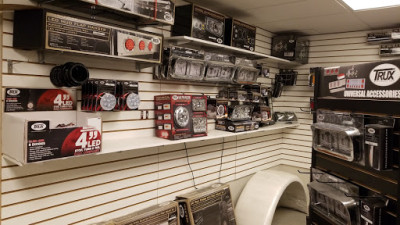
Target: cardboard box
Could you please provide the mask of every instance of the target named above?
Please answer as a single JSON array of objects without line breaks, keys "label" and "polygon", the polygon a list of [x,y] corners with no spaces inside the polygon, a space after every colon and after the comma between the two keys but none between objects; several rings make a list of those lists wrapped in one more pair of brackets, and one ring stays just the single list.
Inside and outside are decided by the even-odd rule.
[{"label": "cardboard box", "polygon": [[5,112],[14,112],[37,111],[55,111],[76,110],[76,89],[41,89],[19,88],[6,88],[5,95],[5,106],[4,108]]},{"label": "cardboard box", "polygon": [[180,214],[180,225],[198,225],[202,224],[207,225],[236,225],[236,222],[234,212],[234,208],[230,191],[229,185],[225,184],[216,184],[209,187],[197,190],[187,194],[176,197],[181,211]]},{"label": "cardboard box", "polygon": [[170,202],[162,203],[158,205],[152,206],[142,210],[111,220],[106,224],[113,225],[150,225],[154,224],[160,225],[164,224],[173,225],[179,225],[178,212],[178,203],[172,201]]},{"label": "cardboard box", "polygon": [[272,38],[271,51],[271,55],[276,57],[298,62],[304,64],[308,63],[309,47],[309,41],[307,40],[298,39],[295,35],[284,35],[280,36],[276,36]]},{"label": "cardboard box", "polygon": [[222,44],[224,43],[225,23],[225,16],[219,13],[200,7],[196,5],[187,5],[183,6],[176,7],[176,20],[174,25],[172,28],[172,36],[188,36]]},{"label": "cardboard box", "polygon": [[[89,20],[74,17],[39,9],[27,10],[16,11],[14,15],[14,26],[13,47],[28,50],[53,50],[66,52],[100,56],[122,59],[128,59],[145,62],[156,63],[161,63],[162,36],[145,32],[125,29],[107,25]],[[35,32],[30,31],[35,30]]]},{"label": "cardboard box", "polygon": [[192,124],[191,119],[193,114],[192,109],[192,96],[188,95],[180,95],[162,95],[154,97],[155,107],[156,131],[156,136],[159,137],[172,140],[188,138],[192,137]]},{"label": "cardboard box", "polygon": [[256,27],[240,21],[230,18],[225,20],[226,24],[225,29],[225,44],[231,46],[240,48],[245,49],[251,51],[255,51],[256,29]]},{"label": "cardboard box", "polygon": [[238,121],[236,122],[228,120],[217,120],[216,126],[215,129],[218,130],[233,132],[235,133],[240,132],[255,130],[259,129],[259,122],[253,121]]}]

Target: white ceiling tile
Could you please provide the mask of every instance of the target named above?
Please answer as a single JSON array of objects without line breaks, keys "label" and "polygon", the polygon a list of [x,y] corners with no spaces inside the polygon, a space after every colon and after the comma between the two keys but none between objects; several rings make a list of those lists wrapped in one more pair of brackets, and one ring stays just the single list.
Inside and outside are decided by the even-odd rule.
[{"label": "white ceiling tile", "polygon": [[354,12],[343,6],[339,0],[189,0],[192,2],[251,24],[257,25],[269,31],[274,32],[296,31],[306,34],[317,34],[354,31],[376,29],[399,26],[400,24],[400,7],[368,11],[360,11]]},{"label": "white ceiling tile", "polygon": [[377,10],[371,10],[361,11],[355,12],[355,15],[367,24],[372,27],[377,28],[383,28],[399,26],[400,24],[400,7],[391,7],[393,8],[388,8]]},{"label": "white ceiling tile", "polygon": [[257,25],[272,32],[277,32],[294,31],[304,33],[305,30],[315,30],[321,33],[330,33],[350,31],[361,30],[369,29],[370,28],[353,15],[347,13],[343,14],[331,15],[320,17],[316,17],[300,19],[289,21],[280,21],[261,24]]}]

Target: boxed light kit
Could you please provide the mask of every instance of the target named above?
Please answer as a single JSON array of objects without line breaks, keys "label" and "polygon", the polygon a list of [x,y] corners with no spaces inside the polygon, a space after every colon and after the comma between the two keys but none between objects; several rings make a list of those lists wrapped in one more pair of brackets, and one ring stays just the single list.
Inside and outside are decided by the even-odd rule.
[{"label": "boxed light kit", "polygon": [[90,3],[101,9],[109,9],[116,10],[116,12],[130,14],[138,16],[138,22],[147,24],[153,21],[158,21],[172,25],[174,24],[175,10],[175,2],[170,0],[157,1],[137,0],[127,0],[123,1],[117,0],[79,0],[82,2]]},{"label": "boxed light kit", "polygon": [[48,160],[96,153],[101,151],[102,138],[101,137],[102,125],[101,118],[97,117],[96,115],[73,111],[49,111],[44,114],[41,112],[30,112],[4,113],[3,128],[8,131],[3,133],[2,140],[16,140],[4,142],[4,156],[20,164],[30,163]]},{"label": "boxed light kit", "polygon": [[178,204],[179,203],[171,201],[149,207],[139,211],[120,217],[111,220],[105,223],[105,225],[179,225],[179,221]]},{"label": "boxed light kit", "polygon": [[256,33],[256,27],[240,21],[230,18],[225,20],[226,24],[225,29],[225,44],[231,46],[240,48],[245,49],[250,51],[254,51],[255,49]]},{"label": "boxed light kit", "polygon": [[163,54],[163,63],[160,67],[159,74],[155,74],[159,77],[157,78],[169,79],[186,80],[190,80],[199,81],[204,79],[206,64],[204,60],[204,51],[186,48],[174,46],[164,49]]},{"label": "boxed light kit", "polygon": [[179,203],[180,213],[180,225],[199,225],[203,224],[210,225],[236,225],[236,222],[234,212],[234,208],[230,191],[229,185],[223,184],[216,184],[209,187],[197,190],[190,193],[184,195],[178,196],[176,201]]},{"label": "boxed light kit", "polygon": [[204,80],[208,81],[217,82],[224,82],[231,83],[233,80],[235,73],[236,69],[235,62],[235,57],[223,54],[207,52],[205,54],[205,59],[207,63],[207,66]]},{"label": "boxed light kit", "polygon": [[259,122],[253,121],[248,121],[250,120],[244,121],[239,121],[221,120],[217,120],[215,126],[217,127],[214,129],[218,130],[227,131],[236,133],[239,132],[250,131],[259,129]]},{"label": "boxed light kit", "polygon": [[253,60],[250,60],[242,58],[236,58],[236,63],[237,68],[234,81],[239,84],[252,84],[256,83],[260,73],[260,71],[257,67],[257,62]]},{"label": "boxed light kit", "polygon": [[6,88],[5,93],[5,101],[4,112],[14,112],[37,111],[57,111],[72,110],[76,110],[76,89],[41,89],[19,88]]},{"label": "boxed light kit", "polygon": [[180,20],[176,20],[171,32],[172,36],[188,36],[221,44],[224,43],[225,23],[225,16],[219,13],[191,4],[192,5],[188,5],[176,7],[176,16]]},{"label": "boxed light kit", "polygon": [[160,63],[163,37],[159,35],[155,34],[121,28],[74,17],[39,9],[27,10],[16,11],[14,17],[14,26],[13,47],[26,50],[53,50],[67,52],[110,57],[120,59],[130,59],[138,61],[154,63]]},{"label": "boxed light kit", "polygon": [[159,137],[172,140],[203,136],[207,135],[207,96],[195,96],[174,94],[176,95],[163,95],[154,97],[155,107],[155,115],[156,119],[155,123],[156,127],[156,136]]},{"label": "boxed light kit", "polygon": [[310,193],[310,207],[314,210],[318,212],[329,221],[333,224],[349,225],[352,224],[360,224],[360,218],[359,199],[353,196],[360,196],[360,188],[357,186],[319,170],[313,168],[311,172],[312,174],[312,181],[307,185]]},{"label": "boxed light kit", "polygon": [[285,35],[276,36],[272,38],[271,51],[271,55],[280,58],[286,59],[292,61],[296,61],[303,64],[308,64],[309,46],[309,41],[297,38],[297,36],[293,34]]}]

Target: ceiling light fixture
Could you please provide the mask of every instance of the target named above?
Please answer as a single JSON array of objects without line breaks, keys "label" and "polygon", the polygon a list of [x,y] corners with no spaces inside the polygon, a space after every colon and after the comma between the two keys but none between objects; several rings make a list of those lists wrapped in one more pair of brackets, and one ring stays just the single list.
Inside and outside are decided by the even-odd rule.
[{"label": "ceiling light fixture", "polygon": [[391,7],[400,6],[400,0],[378,0],[380,1],[374,0],[341,0],[345,3],[351,8],[356,11],[356,10],[360,10],[375,9],[380,8]]}]

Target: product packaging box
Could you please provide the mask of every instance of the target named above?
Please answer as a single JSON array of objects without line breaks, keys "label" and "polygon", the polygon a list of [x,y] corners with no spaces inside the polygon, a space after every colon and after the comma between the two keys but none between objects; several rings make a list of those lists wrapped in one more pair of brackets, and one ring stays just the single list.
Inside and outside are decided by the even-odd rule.
[{"label": "product packaging box", "polygon": [[298,62],[304,64],[308,63],[309,47],[309,41],[307,40],[298,39],[295,35],[282,35],[280,36],[276,36],[272,38],[271,55],[276,57]]},{"label": "product packaging box", "polygon": [[167,202],[152,206],[136,212],[117,218],[111,220],[106,223],[108,225],[179,225],[178,208],[178,202]]},{"label": "product packaging box", "polygon": [[239,21],[235,19],[229,18],[225,20],[226,24],[225,29],[225,44],[231,46],[240,48],[245,49],[250,51],[254,51],[255,49],[256,31],[256,27],[240,21]]},{"label": "product packaging box", "polygon": [[199,96],[183,95],[163,95],[161,96],[155,96],[155,105],[156,127],[156,136],[159,137],[173,140],[194,137],[207,136],[207,96],[203,95]]},{"label": "product packaging box", "polygon": [[240,132],[255,130],[259,129],[259,122],[253,121],[231,121],[226,119],[224,120],[217,120],[215,129],[218,130],[233,132],[235,133]]},{"label": "product packaging box", "polygon": [[175,7],[175,2],[168,0],[158,1],[136,0],[126,0],[122,1],[118,0],[79,0],[82,2],[90,3],[102,9],[111,9],[118,13],[125,13],[123,14],[138,16],[138,23],[153,23],[150,21],[157,21],[168,24],[173,25],[174,21],[175,13],[174,15]]},{"label": "product packaging box", "polygon": [[219,13],[200,7],[196,5],[187,5],[183,6],[176,7],[176,20],[174,25],[172,28],[172,36],[189,36],[200,39],[218,43],[220,44],[224,43],[225,21],[225,16]]},{"label": "product packaging box", "polygon": [[[14,26],[13,47],[28,50],[52,50],[98,56],[103,56],[120,59],[129,59],[143,62],[156,63],[161,63],[162,36],[160,35],[111,26],[85,19],[79,18],[39,9],[27,10],[16,11],[14,15]],[[35,30],[35,32],[30,31]]]},{"label": "product packaging box", "polygon": [[115,80],[91,79],[82,87],[82,111],[91,111],[95,112],[102,111],[112,111],[116,108],[118,100],[116,96],[116,90],[117,85]]},{"label": "product packaging box", "polygon": [[157,78],[162,79],[181,80],[185,80],[200,81],[204,79],[206,64],[204,60],[204,51],[182,47],[172,46],[172,47],[164,49],[163,54],[163,63],[160,67],[159,74],[156,74]]},{"label": "product packaging box", "polygon": [[15,112],[38,111],[55,111],[76,110],[76,89],[41,89],[19,88],[6,88],[5,95],[5,103],[4,112]]},{"label": "product packaging box", "polygon": [[138,82],[134,81],[124,81],[118,80],[117,83],[117,91],[116,95],[117,99],[118,99],[117,104],[115,107],[116,110],[125,111],[138,110],[139,108],[140,102]]},{"label": "product packaging box", "polygon": [[178,196],[176,201],[179,202],[180,214],[180,225],[236,225],[236,222],[234,212],[234,208],[230,191],[229,185],[223,184],[216,184],[207,188],[199,189],[193,192],[184,195]]},{"label": "product packaging box", "polygon": [[192,95],[176,95],[163,95],[154,97],[155,106],[156,130],[156,136],[159,137],[172,140],[188,138],[192,137],[192,126],[191,119],[193,115],[192,106]]}]

